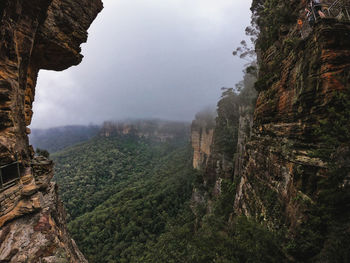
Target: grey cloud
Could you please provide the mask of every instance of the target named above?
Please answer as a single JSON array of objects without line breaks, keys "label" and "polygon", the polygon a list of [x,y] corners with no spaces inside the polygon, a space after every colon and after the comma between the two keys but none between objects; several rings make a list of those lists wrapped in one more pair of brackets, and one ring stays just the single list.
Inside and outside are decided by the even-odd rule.
[{"label": "grey cloud", "polygon": [[206,106],[215,104],[220,96],[222,86],[233,86],[241,79],[244,62],[232,56],[232,51],[244,37],[244,30],[250,21],[250,1],[242,0],[147,0],[104,0],[105,8],[90,29],[88,43],[83,45],[84,61],[79,65],[63,72],[40,71],[32,127],[47,127],[74,124],[100,123],[105,120],[129,118],[160,118],[176,120],[192,120],[197,112]]}]

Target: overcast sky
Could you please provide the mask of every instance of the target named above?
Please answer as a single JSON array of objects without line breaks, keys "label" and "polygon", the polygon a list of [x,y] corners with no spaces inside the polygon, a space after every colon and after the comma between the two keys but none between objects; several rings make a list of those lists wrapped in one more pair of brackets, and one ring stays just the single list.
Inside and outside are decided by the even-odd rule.
[{"label": "overcast sky", "polygon": [[36,92],[33,121],[31,127],[43,128],[73,124],[98,124],[106,120],[115,120],[129,118],[158,118],[174,120],[192,120],[196,112],[207,106],[216,105],[221,94],[220,87],[233,87],[242,77],[242,72],[245,62],[232,56],[232,52],[245,37],[244,32],[250,21],[250,1],[241,0],[104,0],[104,8],[90,28],[88,43],[83,45],[83,53],[85,57],[80,65],[61,72],[40,71]]}]

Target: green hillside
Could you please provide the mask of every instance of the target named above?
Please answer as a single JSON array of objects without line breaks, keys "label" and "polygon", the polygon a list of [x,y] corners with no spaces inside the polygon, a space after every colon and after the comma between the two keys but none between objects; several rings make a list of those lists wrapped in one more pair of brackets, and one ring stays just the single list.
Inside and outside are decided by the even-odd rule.
[{"label": "green hillside", "polygon": [[193,188],[203,188],[202,175],[192,169],[191,149],[187,141],[154,142],[132,136],[113,136],[108,138],[97,137],[87,142],[69,148],[53,155],[56,165],[56,180],[60,186],[61,195],[69,215],[69,229],[72,236],[90,263],[150,262],[280,262],[283,257],[277,245],[277,236],[254,222],[243,218],[229,219],[232,210],[235,185],[228,181],[223,182],[222,194],[212,205],[213,212],[208,214],[198,202],[194,207],[191,198]]},{"label": "green hillside", "polygon": [[186,201],[190,200],[194,180],[196,173],[191,167],[191,149],[186,141],[175,141],[167,143],[153,142],[131,136],[115,136],[107,138],[98,137],[85,143],[69,148],[52,156],[56,164],[56,180],[59,184],[62,198],[68,211],[70,220],[69,228],[73,237],[90,262],[132,262],[145,251],[148,244],[156,241],[159,235],[165,231],[165,226],[169,220],[175,217],[184,206]]}]

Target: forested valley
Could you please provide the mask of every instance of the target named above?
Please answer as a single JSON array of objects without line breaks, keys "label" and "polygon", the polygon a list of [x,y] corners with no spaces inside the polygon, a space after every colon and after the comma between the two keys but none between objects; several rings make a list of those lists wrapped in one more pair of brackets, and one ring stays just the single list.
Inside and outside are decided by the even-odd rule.
[{"label": "forested valley", "polygon": [[[69,231],[86,257],[91,262],[233,262],[280,262],[284,257],[278,245],[278,236],[253,220],[242,217],[233,217],[233,206],[236,188],[236,183],[226,178],[222,183],[219,197],[207,196],[202,200],[195,200],[194,191],[210,194],[212,186],[205,183],[203,171],[192,169],[193,150],[187,133],[183,132],[181,136],[163,141],[118,132],[107,136],[99,135],[85,142],[73,145],[50,155],[55,163],[55,179],[59,186],[60,194],[68,213]],[[248,100],[250,104],[255,96],[245,88],[240,97],[231,89],[223,91],[223,96],[219,103],[219,115],[216,121],[225,120],[225,107]],[[232,120],[236,120],[237,116],[231,114],[231,129],[223,127],[222,133],[217,133],[216,137],[229,148],[235,143],[231,139],[225,142],[225,138],[231,138],[230,132],[236,132],[237,128]]]},{"label": "forested valley", "polygon": [[69,230],[79,247],[90,262],[209,262],[215,260],[219,262],[241,262],[241,260],[264,258],[276,263],[280,255],[275,242],[275,236],[257,224],[244,218],[238,218],[235,222],[227,223],[230,211],[229,203],[233,204],[233,185],[227,182],[224,187],[225,195],[222,195],[215,205],[215,213],[205,217],[205,208],[199,206],[195,208],[196,217],[191,208],[191,196],[194,185],[203,185],[200,172],[193,170],[191,158],[192,150],[187,141],[167,142],[154,142],[132,136],[117,136],[109,138],[95,138],[88,142],[71,147],[52,155],[56,165],[56,179],[69,216]]}]

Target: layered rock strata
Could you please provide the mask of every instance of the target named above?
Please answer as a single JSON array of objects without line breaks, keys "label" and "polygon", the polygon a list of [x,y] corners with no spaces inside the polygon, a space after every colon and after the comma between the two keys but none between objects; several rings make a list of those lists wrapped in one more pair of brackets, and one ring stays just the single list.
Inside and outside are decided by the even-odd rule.
[{"label": "layered rock strata", "polygon": [[15,160],[15,154],[24,166],[28,166],[32,157],[32,152],[28,144],[27,134],[31,131],[26,127],[31,124],[32,114],[32,104],[34,100],[36,82],[39,69],[62,70],[80,63],[82,59],[80,44],[87,40],[87,29],[102,8],[101,0],[86,1],[60,0],[36,0],[32,1],[16,0],[2,0],[0,7],[1,22],[0,29],[0,90],[1,94],[0,101],[0,164],[6,164]]},{"label": "layered rock strata", "polygon": [[[350,235],[350,105],[350,22],[333,18],[320,19],[311,27],[309,36],[302,36],[297,21],[308,1],[295,1],[253,0],[254,15],[261,31],[257,41],[259,54],[259,76],[255,85],[259,93],[253,116],[240,113],[237,144],[228,145],[235,151],[234,184],[236,188],[234,204],[232,209],[233,215],[244,215],[264,224],[271,230],[281,234],[281,245],[286,253],[286,257],[292,262],[345,262],[349,260],[348,256]],[[214,185],[214,194],[220,194],[220,184],[227,174],[220,164],[220,159],[213,149],[222,150],[224,145],[219,145],[214,139],[210,159],[216,161],[207,163],[204,175],[204,182],[211,178]],[[231,107],[232,112],[238,109]],[[220,126],[216,123],[216,131]]]},{"label": "layered rock strata", "polygon": [[[0,154],[0,167],[2,179],[0,186],[0,262],[86,262],[74,242],[70,239],[65,226],[65,214],[62,204],[58,198],[56,185],[50,182],[53,175],[51,161],[34,159],[33,150],[28,141],[29,127],[33,114],[32,110],[38,73],[40,69],[55,70],[63,70],[73,65],[79,64],[82,59],[80,45],[87,40],[87,30],[90,25],[102,8],[102,2],[98,0],[85,0],[81,1],[67,0],[2,0],[0,4]],[[18,165],[18,169],[3,167],[16,161]],[[5,179],[11,183],[4,182]]]},{"label": "layered rock strata", "polygon": [[[341,131],[332,131],[338,120],[346,128],[349,120],[348,109],[341,108],[340,105],[348,105],[350,85],[350,23],[341,23],[331,19],[319,22],[314,28],[308,39],[297,41],[293,49],[284,57],[280,66],[280,77],[269,81],[269,85],[259,95],[254,116],[254,122],[252,139],[246,145],[247,150],[240,182],[236,197],[235,210],[246,215],[266,219],[274,225],[286,224],[293,228],[305,220],[303,208],[299,200],[314,202],[320,190],[319,180],[330,175],[327,168],[331,161],[338,159],[337,152],[341,149],[348,149],[349,142]],[[274,44],[263,54],[261,63],[272,66],[275,58],[271,53],[279,52]],[[290,39],[298,37],[298,32],[292,29],[286,37]],[[334,145],[330,145],[327,140],[327,136],[333,137]],[[322,157],[318,153],[324,151],[330,152],[327,157]],[[344,169],[350,164],[343,163]],[[343,118],[337,120],[331,118]],[[343,152],[344,156],[348,153]]]},{"label": "layered rock strata", "polygon": [[36,158],[33,162],[34,178],[30,174],[21,178],[21,184],[6,190],[0,194],[2,201],[1,207],[6,209],[0,213],[0,262],[14,262],[18,263],[31,262],[78,262],[80,263],[87,262],[77,247],[74,241],[70,238],[66,228],[66,214],[64,210],[63,205],[58,196],[57,187],[55,183],[50,182],[53,175],[53,163],[43,158]]},{"label": "layered rock strata", "polygon": [[[261,31],[258,40],[260,72],[256,87],[260,91],[255,110],[252,136],[246,145],[246,154],[243,158],[242,171],[239,175],[239,184],[236,192],[234,208],[235,213],[252,217],[265,224],[271,229],[284,234],[285,239],[282,243],[291,260],[298,262],[348,262],[350,230],[350,188],[348,184],[350,175],[350,21],[343,16],[320,18],[311,26],[309,36],[301,36],[300,29],[295,22],[300,16],[306,5],[306,1],[267,1],[253,0],[253,8]],[[343,9],[349,1],[340,1],[340,5]],[[283,10],[293,10],[289,13],[283,13]],[[269,27],[272,20],[277,23]]]}]

